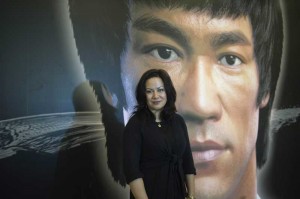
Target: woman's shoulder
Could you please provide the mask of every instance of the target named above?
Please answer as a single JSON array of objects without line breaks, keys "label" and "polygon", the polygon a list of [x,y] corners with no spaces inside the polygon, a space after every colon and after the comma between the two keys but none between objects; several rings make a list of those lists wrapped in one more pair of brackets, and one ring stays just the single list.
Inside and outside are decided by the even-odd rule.
[{"label": "woman's shoulder", "polygon": [[128,121],[124,129],[124,134],[136,134],[133,132],[137,132],[138,130],[139,128],[140,130],[140,123],[139,119],[136,115],[132,115]]},{"label": "woman's shoulder", "polygon": [[172,117],[173,120],[177,122],[184,122],[184,120],[182,116],[177,113],[174,113]]},{"label": "woman's shoulder", "polygon": [[187,127],[183,117],[180,115],[176,113],[175,113],[172,118],[173,118],[172,125],[178,128],[178,127],[182,129],[184,129],[184,131],[187,131]]},{"label": "woman's shoulder", "polygon": [[128,121],[126,126],[131,124],[135,124],[139,122],[139,118],[136,114],[132,114],[134,115],[131,115]]},{"label": "woman's shoulder", "polygon": [[133,113],[135,114],[131,115],[131,117],[130,117],[126,126],[132,126],[141,125],[141,123],[142,123],[144,119],[143,115],[142,115],[138,113]]}]

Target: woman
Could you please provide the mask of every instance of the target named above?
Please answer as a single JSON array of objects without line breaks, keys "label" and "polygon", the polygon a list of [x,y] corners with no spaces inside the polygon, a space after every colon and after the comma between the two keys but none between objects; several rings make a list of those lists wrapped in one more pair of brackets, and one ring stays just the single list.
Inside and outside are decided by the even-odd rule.
[{"label": "woman", "polygon": [[187,130],[185,123],[182,117],[175,113],[176,111],[175,103],[176,99],[176,92],[172,82],[167,72],[163,70],[151,69],[143,74],[136,88],[136,99],[138,104],[136,109],[125,128],[124,135],[124,171],[126,179],[131,191],[130,196],[131,199],[180,199],[189,198],[193,199],[195,183],[194,182],[195,169],[191,152]]}]

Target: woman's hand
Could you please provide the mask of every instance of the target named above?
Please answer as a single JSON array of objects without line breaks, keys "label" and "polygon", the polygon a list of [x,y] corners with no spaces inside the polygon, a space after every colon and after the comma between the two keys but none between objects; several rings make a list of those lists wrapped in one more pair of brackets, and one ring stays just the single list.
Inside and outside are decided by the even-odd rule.
[{"label": "woman's hand", "polygon": [[139,179],[136,179],[129,183],[129,184],[131,191],[136,199],[148,199],[144,185],[143,179],[141,178],[137,178]]}]

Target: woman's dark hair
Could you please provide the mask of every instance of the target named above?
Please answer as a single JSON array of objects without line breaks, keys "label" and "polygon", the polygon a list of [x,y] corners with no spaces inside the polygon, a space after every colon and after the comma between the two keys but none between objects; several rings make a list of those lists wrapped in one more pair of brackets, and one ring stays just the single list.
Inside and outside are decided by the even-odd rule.
[{"label": "woman's dark hair", "polygon": [[167,97],[167,101],[161,113],[161,118],[164,120],[168,120],[176,111],[175,100],[176,102],[176,91],[174,87],[171,79],[169,75],[165,70],[159,69],[150,69],[143,74],[138,83],[136,89],[136,96],[137,104],[135,108],[135,112],[132,114],[141,114],[146,116],[147,117],[154,118],[154,116],[150,111],[147,106],[146,93],[146,81],[151,78],[156,77],[160,78],[163,82],[165,90]]}]

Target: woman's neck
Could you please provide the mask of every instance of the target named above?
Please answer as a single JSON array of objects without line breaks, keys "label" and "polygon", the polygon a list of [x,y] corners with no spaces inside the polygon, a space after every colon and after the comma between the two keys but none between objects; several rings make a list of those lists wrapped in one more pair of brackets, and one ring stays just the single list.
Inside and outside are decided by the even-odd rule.
[{"label": "woman's neck", "polygon": [[156,123],[157,122],[161,122],[161,118],[160,114],[161,116],[161,111],[151,111],[153,114],[155,118]]}]

